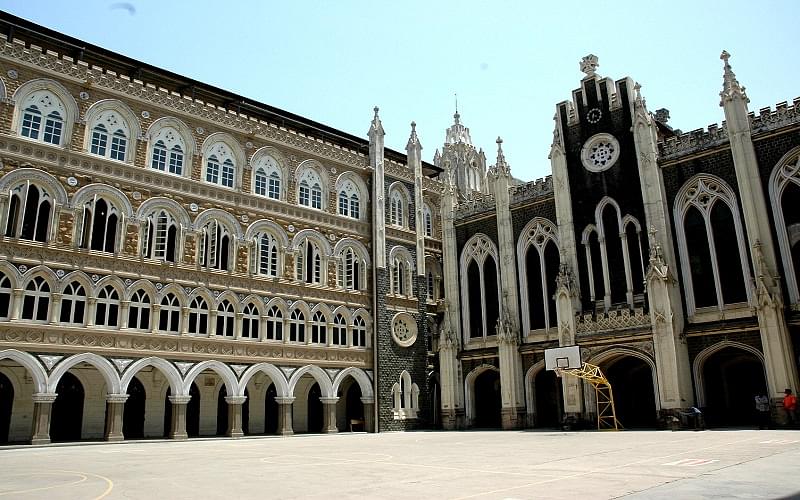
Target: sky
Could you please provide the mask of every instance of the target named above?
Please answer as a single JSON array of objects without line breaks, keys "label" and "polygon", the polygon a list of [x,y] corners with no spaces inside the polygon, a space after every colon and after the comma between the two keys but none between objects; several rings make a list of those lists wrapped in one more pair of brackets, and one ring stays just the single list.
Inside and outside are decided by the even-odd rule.
[{"label": "sky", "polygon": [[615,80],[628,76],[640,83],[650,112],[665,107],[671,112],[670,126],[688,131],[723,121],[718,95],[722,84],[721,50],[730,51],[732,68],[749,93],[751,112],[800,96],[800,67],[797,63],[799,1],[621,1],[612,2],[427,0],[223,1],[84,0],[78,1],[0,0],[0,9],[99,46],[366,138],[374,107],[379,105],[388,147],[404,152],[412,121],[416,122],[425,161],[431,161],[453,119],[456,93],[462,123],[469,127],[474,145],[485,150],[489,166],[496,161],[496,137],[502,136],[504,153],[515,177],[528,181],[550,174],[549,152],[556,103],[569,99],[583,75],[579,70],[580,59],[591,52],[599,57],[598,74]]}]

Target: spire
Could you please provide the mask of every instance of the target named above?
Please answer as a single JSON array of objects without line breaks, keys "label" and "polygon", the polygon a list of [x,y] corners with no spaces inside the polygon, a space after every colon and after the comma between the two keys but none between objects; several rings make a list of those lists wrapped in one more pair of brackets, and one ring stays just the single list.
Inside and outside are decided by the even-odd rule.
[{"label": "spire", "polygon": [[743,99],[747,103],[749,103],[744,87],[741,87],[729,63],[730,54],[726,51],[724,49],[719,58],[724,61],[723,85],[723,89],[720,94],[721,100],[720,104],[722,107],[724,100],[731,100],[735,98]]},{"label": "spire", "polygon": [[510,175],[510,168],[507,163],[502,149],[502,145],[503,141],[499,135],[496,141],[497,145],[497,158],[496,162],[495,167],[497,174]]},{"label": "spire", "polygon": [[447,129],[445,144],[453,144],[464,143],[462,144],[472,145],[469,129],[460,123],[460,113],[456,110],[454,117],[454,124]]},{"label": "spire", "polygon": [[411,123],[411,133],[406,146],[406,151],[410,151],[415,148],[418,151],[422,149],[419,139],[416,132],[416,124],[413,120]]},{"label": "spire", "polygon": [[374,108],[374,117],[371,123],[369,132],[368,133],[369,137],[372,138],[376,135],[384,136],[385,134],[381,121],[379,117],[379,109],[376,105]]}]

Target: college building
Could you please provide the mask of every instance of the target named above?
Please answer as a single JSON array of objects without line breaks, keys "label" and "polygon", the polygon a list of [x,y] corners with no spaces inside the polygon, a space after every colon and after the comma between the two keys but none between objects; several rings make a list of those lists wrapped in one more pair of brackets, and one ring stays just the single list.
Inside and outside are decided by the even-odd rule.
[{"label": "college building", "polygon": [[556,105],[550,177],[526,183],[514,178],[498,137],[496,159],[487,160],[457,113],[431,163],[422,160],[422,145],[412,122],[405,153],[386,148],[378,107],[365,113],[363,138],[100,48],[2,12],[0,26],[0,443],[143,438],[444,429],[556,427],[566,418],[589,422],[595,417],[594,391],[577,378],[560,378],[544,368],[544,349],[579,344],[583,360],[601,367],[613,385],[618,416],[626,427],[657,427],[694,405],[703,409],[710,426],[750,425],[755,419],[754,395],[767,394],[774,400],[774,420],[781,421],[780,397],[785,388],[796,389],[800,314],[800,209],[800,138],[800,100],[750,113],[747,98],[723,51],[721,102],[726,122],[687,133],[670,127],[666,108],[650,113],[635,80],[600,77],[595,55],[582,59],[583,78],[569,99]]}]

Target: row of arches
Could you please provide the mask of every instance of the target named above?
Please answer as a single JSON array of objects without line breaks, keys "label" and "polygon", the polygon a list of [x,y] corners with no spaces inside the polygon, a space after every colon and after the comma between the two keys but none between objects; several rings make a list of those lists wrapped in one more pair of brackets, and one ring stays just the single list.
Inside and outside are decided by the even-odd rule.
[{"label": "row of arches", "polygon": [[[33,355],[13,350],[0,351],[0,437],[19,439],[27,420],[29,426],[33,403],[49,396],[52,409],[50,432],[57,441],[108,436],[113,404],[124,404],[121,433],[129,437],[161,437],[175,431],[172,414],[174,404],[184,405],[185,429],[189,436],[231,434],[231,418],[235,416],[238,431],[245,433],[335,432],[349,428],[350,420],[359,421],[363,426],[374,400],[371,380],[364,370],[352,367],[336,370],[324,370],[315,365],[279,368],[267,363],[252,365],[238,375],[226,364],[216,361],[200,362],[189,367],[156,357],[139,359],[127,365],[120,376],[109,360],[91,353],[79,354],[60,360],[49,373]],[[236,406],[234,415],[229,415],[232,406]],[[183,375],[179,365],[186,369]]]},{"label": "row of arches", "polygon": [[[764,359],[762,353],[755,348],[737,342],[723,341],[706,348],[696,356],[692,367],[698,407],[703,411],[706,424],[715,427],[756,425],[760,422],[753,403],[755,395],[767,395]],[[650,356],[637,350],[624,347],[614,347],[596,355],[589,362],[599,365],[612,385],[617,417],[626,428],[652,428],[659,425],[659,412],[658,383],[655,363]],[[563,415],[562,381],[555,373],[544,369],[544,362],[540,361],[529,368],[524,377],[527,417],[529,427],[556,428],[561,426]],[[501,384],[498,368],[492,365],[481,365],[470,371],[465,378],[465,401],[469,425],[478,428],[498,428],[501,424]],[[584,390],[584,406],[589,415],[594,413],[595,402],[593,392]]]},{"label": "row of arches", "polygon": [[213,293],[201,286],[190,291],[173,284],[163,287],[142,279],[127,285],[113,275],[94,280],[78,270],[60,278],[49,268],[39,267],[28,270],[22,275],[16,267],[4,262],[0,266],[0,319],[56,324],[132,330],[159,333],[189,334],[251,340],[293,342],[362,348],[371,345],[371,316],[363,307],[353,311],[343,305],[332,309],[322,302],[312,306],[301,300],[288,303],[280,297],[266,298],[253,294],[242,298],[229,291]]}]

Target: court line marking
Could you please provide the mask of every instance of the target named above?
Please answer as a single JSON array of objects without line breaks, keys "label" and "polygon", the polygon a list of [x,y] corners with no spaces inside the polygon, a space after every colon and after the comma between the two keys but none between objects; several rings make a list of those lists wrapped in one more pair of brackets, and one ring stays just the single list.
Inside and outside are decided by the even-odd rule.
[{"label": "court line marking", "polygon": [[565,480],[588,475],[600,472],[605,472],[655,460],[662,460],[703,450],[712,449],[750,441],[754,441],[757,437],[751,438],[714,445],[702,448],[698,448],[691,450],[658,457],[652,457],[631,462],[617,466],[596,469],[588,471],[526,484],[493,490],[460,497],[454,497],[454,500],[460,500],[494,494],[544,484]]},{"label": "court line marking", "polygon": [[32,472],[20,474],[15,474],[18,476],[53,475],[60,475],[69,474],[81,477],[79,480],[68,483],[27,489],[25,490],[15,490],[3,492],[0,492],[0,496],[24,494],[39,491],[43,491],[51,489],[64,487],[64,488],[82,483],[88,480],[88,476],[84,475],[84,474],[71,471],[52,471],[46,472]]}]

